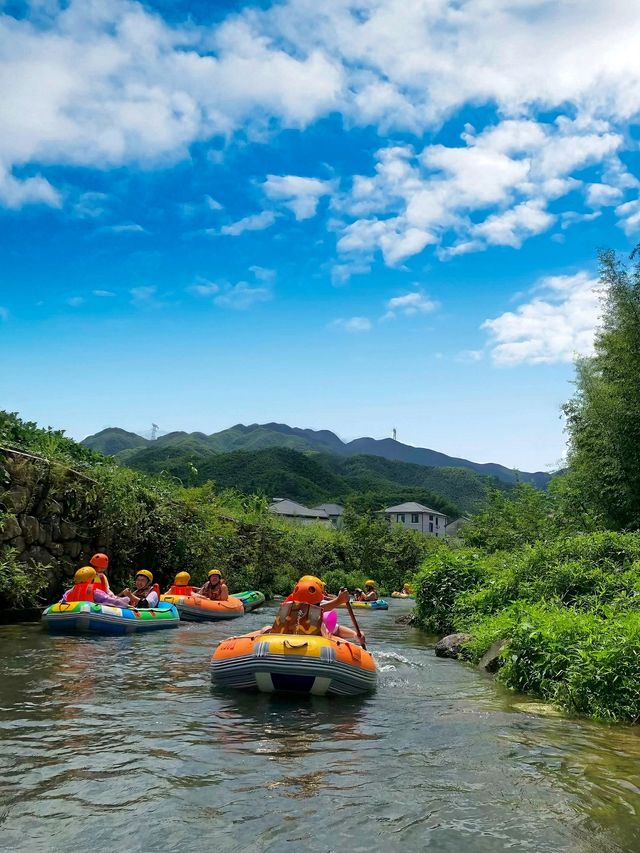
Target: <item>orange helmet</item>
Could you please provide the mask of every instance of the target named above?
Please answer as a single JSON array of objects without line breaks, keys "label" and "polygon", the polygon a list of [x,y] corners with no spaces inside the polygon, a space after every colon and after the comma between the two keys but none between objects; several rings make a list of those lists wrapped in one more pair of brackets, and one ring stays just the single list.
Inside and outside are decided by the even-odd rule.
[{"label": "orange helmet", "polygon": [[95,569],[105,571],[108,567],[109,563],[109,559],[107,555],[103,553],[95,553],[90,560],[90,563]]},{"label": "orange helmet", "polygon": [[315,581],[301,579],[296,585],[292,594],[294,600],[303,603],[314,605],[318,605],[322,602],[324,595],[323,587]]}]

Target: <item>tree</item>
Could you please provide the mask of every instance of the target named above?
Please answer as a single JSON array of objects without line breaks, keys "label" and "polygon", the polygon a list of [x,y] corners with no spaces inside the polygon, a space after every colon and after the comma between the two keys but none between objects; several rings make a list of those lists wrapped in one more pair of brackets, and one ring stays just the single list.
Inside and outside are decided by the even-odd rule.
[{"label": "tree", "polygon": [[611,250],[600,253],[601,277],[604,299],[602,325],[596,335],[594,356],[576,361],[576,394],[563,408],[566,418],[569,437],[569,477],[589,509],[602,524],[613,529],[637,529],[640,525],[640,266],[637,262],[630,268],[620,262]]}]

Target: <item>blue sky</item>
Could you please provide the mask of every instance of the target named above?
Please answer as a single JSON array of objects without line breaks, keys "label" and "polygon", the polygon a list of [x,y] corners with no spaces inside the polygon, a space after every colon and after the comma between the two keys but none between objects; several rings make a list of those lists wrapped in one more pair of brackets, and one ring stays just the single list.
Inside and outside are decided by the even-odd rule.
[{"label": "blue sky", "polygon": [[2,406],[79,438],[108,426],[215,431],[237,422],[283,421],[292,425],[332,429],[343,437],[397,435],[404,442],[530,470],[555,466],[565,450],[559,406],[571,393],[572,357],[590,351],[599,315],[596,251],[605,245],[627,254],[640,239],[639,159],[640,60],[635,42],[640,9],[632,0],[610,2],[564,0],[433,0],[409,4],[393,0],[284,0],[280,3],[128,2],[48,2],[0,4],[0,335]]}]

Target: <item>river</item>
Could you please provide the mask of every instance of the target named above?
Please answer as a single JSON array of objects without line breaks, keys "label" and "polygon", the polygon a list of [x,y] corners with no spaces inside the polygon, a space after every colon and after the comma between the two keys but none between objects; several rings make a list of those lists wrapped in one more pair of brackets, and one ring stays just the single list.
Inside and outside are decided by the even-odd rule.
[{"label": "river", "polygon": [[434,658],[431,639],[394,621],[409,603],[395,601],[388,612],[363,613],[362,622],[381,670],[378,693],[361,699],[297,698],[221,693],[210,685],[209,656],[217,640],[271,621],[270,607],[234,623],[189,624],[151,635],[120,638],[50,637],[35,623],[0,627],[0,849],[23,851],[316,851],[425,850],[452,853],[494,853],[500,851],[595,853],[640,852],[640,731],[552,715],[552,710],[511,694],[468,667]]}]

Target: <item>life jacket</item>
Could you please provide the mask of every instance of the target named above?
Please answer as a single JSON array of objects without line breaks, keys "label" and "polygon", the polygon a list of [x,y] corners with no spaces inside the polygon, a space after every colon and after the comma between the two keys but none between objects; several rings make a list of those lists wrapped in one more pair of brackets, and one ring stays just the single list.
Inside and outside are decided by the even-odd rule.
[{"label": "life jacket", "polygon": [[322,635],[322,611],[319,606],[306,604],[294,601],[282,603],[278,610],[270,632],[274,634],[315,635]]},{"label": "life jacket", "polygon": [[167,594],[171,595],[180,596],[188,596],[192,595],[195,590],[194,586],[180,586],[172,584],[169,589]]},{"label": "life jacket", "polygon": [[208,581],[205,585],[204,590],[201,594],[213,601],[220,601],[222,593],[221,589],[223,582],[221,579],[220,581],[214,588]]},{"label": "life jacket", "polygon": [[96,585],[92,582],[82,582],[84,583],[75,584],[66,594],[66,601],[71,602],[88,601],[92,602],[94,599],[94,592],[96,589]]},{"label": "life jacket", "polygon": [[109,592],[108,584],[108,580],[105,574],[97,574],[93,584],[98,588],[101,588],[105,593]]},{"label": "life jacket", "polygon": [[[142,591],[140,591],[141,595],[140,601],[138,603],[133,609],[141,608],[143,609],[149,607],[149,605],[145,603],[148,595],[152,592],[156,592],[159,598],[160,594],[160,588],[158,584],[154,582],[154,584]],[[132,593],[138,597],[138,592],[137,590]]]}]

